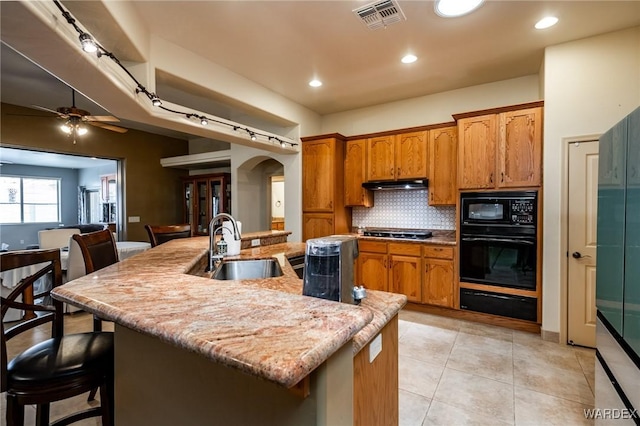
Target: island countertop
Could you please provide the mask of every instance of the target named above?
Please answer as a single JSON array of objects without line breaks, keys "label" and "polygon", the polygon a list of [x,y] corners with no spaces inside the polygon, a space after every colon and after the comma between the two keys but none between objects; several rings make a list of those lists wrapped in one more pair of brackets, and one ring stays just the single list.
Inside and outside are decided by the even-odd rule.
[{"label": "island countertop", "polygon": [[215,362],[290,388],[304,378],[352,338],[356,353],[406,304],[406,296],[369,291],[369,297],[359,306],[301,296],[301,282],[285,258],[304,253],[304,243],[285,243],[243,250],[237,258],[277,258],[283,270],[284,276],[260,280],[226,281],[209,279],[203,271],[209,244],[208,236],[173,240],[59,287],[53,293],[55,297],[101,317],[183,349],[197,353]]}]

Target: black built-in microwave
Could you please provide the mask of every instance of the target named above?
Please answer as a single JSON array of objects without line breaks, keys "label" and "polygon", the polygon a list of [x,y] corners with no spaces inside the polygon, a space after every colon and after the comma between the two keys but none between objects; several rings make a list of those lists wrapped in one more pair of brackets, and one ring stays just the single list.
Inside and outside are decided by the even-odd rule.
[{"label": "black built-in microwave", "polygon": [[461,226],[470,225],[479,225],[526,226],[535,228],[537,219],[537,191],[498,191],[494,192],[467,192],[461,193]]}]

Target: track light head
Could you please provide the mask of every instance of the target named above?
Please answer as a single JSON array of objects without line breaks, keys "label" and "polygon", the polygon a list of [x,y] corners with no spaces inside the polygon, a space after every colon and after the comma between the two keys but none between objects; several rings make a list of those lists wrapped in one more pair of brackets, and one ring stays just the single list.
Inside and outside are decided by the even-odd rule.
[{"label": "track light head", "polygon": [[257,138],[254,132],[250,132],[250,138],[252,141],[256,141],[257,139]]},{"label": "track light head", "polygon": [[162,102],[158,96],[154,94],[151,94],[150,97],[151,101],[153,105],[154,106],[158,107],[162,105]]},{"label": "track light head", "polygon": [[286,142],[282,141],[281,140],[281,144],[280,142],[282,148],[286,147]]},{"label": "track light head", "polygon": [[98,49],[98,48],[95,42],[92,37],[88,34],[84,32],[80,34],[79,38],[83,50],[88,53],[95,53]]},{"label": "track light head", "polygon": [[201,125],[206,126],[208,123],[208,119],[207,121],[206,117],[203,116],[201,117],[200,118]]}]

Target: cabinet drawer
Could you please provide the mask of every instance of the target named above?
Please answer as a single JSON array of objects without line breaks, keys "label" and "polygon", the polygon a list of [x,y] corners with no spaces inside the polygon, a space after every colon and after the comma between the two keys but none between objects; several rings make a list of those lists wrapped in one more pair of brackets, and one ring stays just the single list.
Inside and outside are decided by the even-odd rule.
[{"label": "cabinet drawer", "polygon": [[359,240],[359,251],[364,252],[382,253],[387,254],[387,243],[383,242],[368,241],[364,240]]},{"label": "cabinet drawer", "polygon": [[413,256],[421,256],[421,246],[418,244],[394,243],[389,243],[389,254],[395,254]]},{"label": "cabinet drawer", "polygon": [[433,258],[448,259],[453,259],[454,248],[452,247],[428,246],[423,246],[423,257]]}]

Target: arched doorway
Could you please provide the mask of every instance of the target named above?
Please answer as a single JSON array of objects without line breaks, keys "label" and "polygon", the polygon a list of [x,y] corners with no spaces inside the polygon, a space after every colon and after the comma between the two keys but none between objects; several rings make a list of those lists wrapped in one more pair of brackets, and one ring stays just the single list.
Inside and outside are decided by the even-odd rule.
[{"label": "arched doorway", "polygon": [[[285,180],[284,165],[278,161],[266,156],[259,156],[246,161],[236,169],[237,189],[235,196],[240,207],[233,215],[242,222],[242,232],[256,232],[272,229],[273,215],[280,211],[284,212],[284,184]],[[272,196],[278,189],[278,185],[282,185],[282,192],[276,192],[280,200],[272,200]],[[275,201],[280,201],[280,207],[274,208]],[[276,183],[275,192],[272,184]],[[282,221],[284,221],[284,213],[282,213]]]}]

